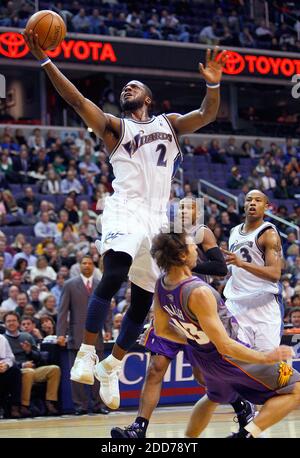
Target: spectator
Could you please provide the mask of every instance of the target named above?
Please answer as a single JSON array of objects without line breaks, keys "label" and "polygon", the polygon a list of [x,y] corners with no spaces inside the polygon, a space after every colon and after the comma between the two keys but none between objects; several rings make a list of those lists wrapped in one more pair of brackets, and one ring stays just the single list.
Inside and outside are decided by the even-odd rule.
[{"label": "spectator", "polygon": [[249,48],[255,48],[256,46],[256,42],[250,31],[248,27],[245,27],[239,34],[239,41],[242,47]]},{"label": "spectator", "polygon": [[40,204],[40,199],[34,195],[34,193],[31,187],[26,187],[25,190],[25,197],[19,199],[18,202],[19,207],[20,207],[25,211],[28,204],[32,204],[34,207],[35,212],[37,212]]},{"label": "spectator", "polygon": [[91,24],[88,17],[86,16],[85,9],[81,8],[78,14],[77,14],[73,17],[71,21],[75,32],[82,33],[91,33]]},{"label": "spectator", "polygon": [[41,215],[41,221],[37,222],[34,226],[34,232],[36,237],[47,239],[51,238],[55,239],[58,235],[56,224],[50,221],[48,212],[42,212]]},{"label": "spectator", "polygon": [[54,169],[50,169],[47,173],[47,178],[43,183],[41,192],[45,194],[60,194],[61,192],[60,186],[61,186],[60,178],[59,176]]},{"label": "spectator", "polygon": [[20,291],[18,287],[14,285],[9,288],[9,295],[8,299],[4,300],[1,304],[0,311],[2,315],[7,312],[12,311],[14,311],[18,305],[17,301],[17,297]]},{"label": "spectator", "polygon": [[62,209],[66,210],[67,211],[69,216],[68,221],[73,224],[77,224],[79,220],[78,211],[76,206],[75,201],[73,197],[68,196],[65,200]]},{"label": "spectator", "polygon": [[4,260],[5,260],[3,255],[0,255],[0,287],[4,286],[3,285],[3,283],[5,275]]},{"label": "spectator", "polygon": [[24,332],[28,333],[32,336],[34,340],[36,345],[40,344],[43,339],[43,337],[41,333],[37,327],[36,328],[36,323],[33,317],[28,315],[24,314],[21,320],[21,326],[20,328],[22,332]]},{"label": "spectator", "polygon": [[[41,304],[39,299],[40,289],[38,286],[32,285],[28,291],[30,302],[33,306],[36,312],[41,308]],[[39,277],[36,277],[36,281],[38,278]],[[43,282],[43,277],[42,280]]]},{"label": "spectator", "polygon": [[17,301],[17,307],[13,310],[21,317],[22,317],[24,313],[24,309],[25,307],[28,303],[28,297],[26,292],[24,292],[20,291],[17,296],[16,303]]},{"label": "spectator", "polygon": [[262,178],[261,180],[262,182],[262,189],[265,191],[273,191],[276,187],[276,181],[274,177],[273,177],[270,169],[268,168],[267,167],[265,174]]},{"label": "spectator", "polygon": [[15,357],[6,338],[0,334],[0,405],[4,406],[10,400],[10,406],[8,414],[9,418],[17,419],[22,417],[25,413],[20,411],[21,397],[21,371],[15,364]]},{"label": "spectator", "polygon": [[14,270],[12,273],[13,274],[19,274],[21,278],[21,282],[24,283],[28,283],[30,280],[28,274],[29,274],[28,269],[28,264],[27,260],[21,258],[17,260]]},{"label": "spectator", "polygon": [[95,222],[97,218],[97,214],[93,211],[89,209],[89,204],[87,200],[81,200],[79,204],[79,207],[78,214],[80,222],[81,222],[82,216],[84,213],[88,213],[90,218],[91,222]]},{"label": "spectator", "polygon": [[46,294],[42,301],[42,308],[35,314],[35,318],[39,319],[44,315],[51,316],[53,319],[55,323],[57,318],[56,300],[55,296],[53,294],[49,293],[47,294]]},{"label": "spectator", "polygon": [[227,162],[225,158],[225,150],[220,148],[219,140],[215,139],[211,141],[210,146],[208,151],[211,157],[211,158],[212,163],[219,163],[226,164]]},{"label": "spectator", "polygon": [[115,342],[120,332],[123,315],[123,314],[119,312],[115,314],[114,314],[113,318],[112,335],[112,340]]},{"label": "spectator", "polygon": [[189,137],[184,137],[181,147],[182,152],[184,155],[193,156],[195,148],[194,147],[191,143]]},{"label": "spectator", "polygon": [[6,190],[5,189],[2,193],[4,203],[6,211],[8,214],[20,217],[23,213],[22,208],[21,208],[17,205],[16,201],[11,192],[12,191]]},{"label": "spectator", "polygon": [[272,31],[266,26],[266,22],[264,20],[260,20],[260,25],[256,28],[255,33],[255,34],[257,38],[257,43],[258,45],[263,47],[270,48],[271,46],[273,35]]},{"label": "spectator", "polygon": [[78,224],[77,229],[78,229],[78,233],[83,234],[85,234],[88,238],[92,239],[96,239],[98,235],[95,225],[90,222],[90,217],[88,212],[82,214],[82,219],[80,224]]},{"label": "spectator", "polygon": [[[90,256],[84,256],[81,261],[80,268],[80,275],[69,280],[65,283],[58,312],[57,329],[58,338],[57,343],[63,347],[67,345],[69,350],[69,362],[71,368],[75,360],[76,354],[80,346],[84,329],[88,303],[89,298],[98,283],[94,276],[94,265]],[[72,392],[72,397],[75,408],[75,414],[80,415],[87,413],[88,409],[88,397],[83,385],[75,382],[71,382]],[[100,413],[108,413],[107,409],[99,403],[99,382],[96,381],[91,389],[92,393],[93,411]],[[96,346],[97,354],[100,359],[103,359],[103,343],[102,334],[99,335]],[[66,338],[68,328],[68,342]],[[68,315],[70,315],[68,327]]]},{"label": "spectator", "polygon": [[6,329],[5,336],[9,343],[16,360],[17,366],[21,368],[22,376],[22,388],[21,401],[23,406],[29,408],[30,404],[32,386],[34,382],[47,382],[46,401],[45,403],[48,414],[53,415],[57,415],[58,411],[54,403],[56,403],[58,398],[58,389],[60,381],[60,368],[55,365],[43,365],[42,355],[36,346],[33,337],[29,334],[24,332],[20,332],[20,319],[17,313],[13,312],[8,312],[4,318],[4,322]]},{"label": "spectator", "polygon": [[244,180],[237,167],[235,165],[231,170],[231,175],[228,180],[227,183],[228,188],[233,189],[237,189],[242,188],[243,184],[244,184]]},{"label": "spectator", "polygon": [[61,183],[61,191],[63,194],[67,194],[71,191],[75,191],[78,195],[79,194],[83,192],[83,187],[78,179],[75,178],[76,174],[76,171],[70,168],[67,172],[66,178],[63,179]]},{"label": "spectator", "polygon": [[31,226],[35,225],[38,221],[39,220],[37,215],[35,212],[34,207],[32,204],[28,204],[25,210],[25,213],[21,215],[21,221],[24,226]]},{"label": "spectator", "polygon": [[299,308],[300,306],[300,294],[294,294],[291,298],[291,306],[294,308]]},{"label": "spectator", "polygon": [[63,274],[59,273],[58,272],[55,285],[51,288],[51,294],[55,297],[56,301],[56,304],[59,304],[65,281],[65,277]]},{"label": "spectator", "polygon": [[240,212],[243,213],[244,209],[245,198],[248,192],[249,192],[249,188],[247,184],[244,184],[242,187],[240,194],[239,193],[237,197],[238,199],[238,204]]},{"label": "spectator", "polygon": [[300,308],[299,306],[294,308],[290,311],[290,323],[291,323],[293,328],[300,328]]},{"label": "spectator", "polygon": [[125,313],[129,307],[131,303],[131,289],[130,287],[126,289],[126,290],[124,299],[118,303],[117,307],[117,311],[121,313]]},{"label": "spectator", "polygon": [[44,280],[46,284],[48,284],[56,280],[57,275],[53,268],[50,266],[48,264],[47,258],[44,256],[39,256],[37,260],[36,266],[32,268],[30,273],[31,281],[34,282],[34,280],[38,277],[42,277]]},{"label": "spectator", "polygon": [[279,183],[274,190],[274,197],[278,199],[289,199],[290,197],[289,191],[286,179],[282,178],[281,178],[279,182]]},{"label": "spectator", "polygon": [[253,169],[250,175],[247,180],[247,184],[250,190],[253,189],[261,189],[262,187],[262,179],[258,172],[255,167],[255,169]]},{"label": "spectator", "polygon": [[210,45],[217,45],[219,42],[219,38],[217,35],[217,27],[216,23],[212,22],[211,25],[208,25],[204,27],[201,31],[199,35],[199,42],[202,43]]},{"label": "spectator", "polygon": [[291,185],[288,186],[288,191],[290,198],[300,198],[300,181],[298,176],[294,177],[296,178],[293,178]]},{"label": "spectator", "polygon": [[15,255],[13,258],[12,263],[13,266],[15,267],[18,260],[21,259],[26,260],[28,264],[29,267],[32,267],[36,265],[36,260],[37,260],[36,256],[32,254],[33,248],[31,244],[32,243],[26,242],[23,246],[23,250]]},{"label": "spectator", "polygon": [[4,257],[4,268],[11,268],[13,263],[13,256],[7,251],[6,250],[5,242],[2,240],[0,240],[0,255]]},{"label": "spectator", "polygon": [[39,210],[37,214],[38,217],[41,218],[42,213],[46,212],[49,216],[49,220],[52,222],[58,221],[57,220],[57,215],[55,209],[55,207],[53,203],[46,200],[42,200],[40,204]]},{"label": "spectator", "polygon": [[241,153],[240,149],[236,144],[236,139],[233,137],[229,137],[228,141],[226,142],[224,146],[227,156],[232,157],[236,165],[240,164],[240,157],[242,156]]},{"label": "spectator", "polygon": [[56,334],[55,325],[54,319],[49,315],[48,314],[46,315],[42,315],[40,319],[40,324],[42,337],[44,338],[48,336],[53,336]]}]

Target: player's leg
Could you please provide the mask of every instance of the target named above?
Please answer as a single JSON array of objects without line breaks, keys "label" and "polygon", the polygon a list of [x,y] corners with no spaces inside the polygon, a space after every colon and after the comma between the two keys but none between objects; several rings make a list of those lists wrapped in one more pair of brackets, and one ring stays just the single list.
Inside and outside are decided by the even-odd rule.
[{"label": "player's leg", "polygon": [[294,387],[292,393],[279,395],[273,397],[267,400],[254,420],[249,423],[243,430],[231,436],[233,438],[244,438],[257,437],[266,429],[277,423],[285,417],[300,404],[300,382],[297,382]]},{"label": "player's leg", "polygon": [[111,429],[111,436],[114,438],[142,438],[146,437],[146,433],[150,418],[159,401],[160,397],[163,378],[170,364],[170,359],[162,355],[151,355],[150,361],[143,387],[141,393],[138,414],[134,422],[129,426],[123,429],[116,427]]},{"label": "player's leg", "polygon": [[185,437],[190,438],[197,438],[200,434],[205,428],[208,424],[218,404],[218,403],[210,400],[207,395],[204,395],[195,405],[193,408],[192,413],[185,431]]},{"label": "player's leg", "polygon": [[126,313],[123,319],[119,335],[112,351],[112,354],[95,366],[95,375],[100,382],[100,396],[105,404],[112,409],[117,409],[120,403],[119,384],[118,376],[121,369],[122,359],[130,348],[136,341],[142,331],[144,322],[152,303],[153,293],[145,290],[132,283],[131,292],[131,304]]},{"label": "player's leg", "polygon": [[101,281],[97,286],[89,301],[86,323],[86,328],[84,336],[84,342],[81,346],[71,370],[71,380],[82,383],[89,384],[94,384],[94,379],[93,368],[97,360],[95,344],[99,331],[102,331],[109,308],[111,299],[120,288],[122,283],[126,281],[129,269],[132,262],[132,258],[128,253],[110,250],[104,254],[103,263],[103,275]]}]

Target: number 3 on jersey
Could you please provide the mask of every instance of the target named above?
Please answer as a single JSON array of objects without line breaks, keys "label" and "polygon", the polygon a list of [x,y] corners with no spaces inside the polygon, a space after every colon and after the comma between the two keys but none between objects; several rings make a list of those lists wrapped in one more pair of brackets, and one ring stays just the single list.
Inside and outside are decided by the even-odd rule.
[{"label": "number 3 on jersey", "polygon": [[166,148],[167,147],[163,144],[158,144],[156,151],[157,152],[161,151],[160,152],[159,157],[157,162],[157,166],[167,167],[167,160],[165,160]]}]

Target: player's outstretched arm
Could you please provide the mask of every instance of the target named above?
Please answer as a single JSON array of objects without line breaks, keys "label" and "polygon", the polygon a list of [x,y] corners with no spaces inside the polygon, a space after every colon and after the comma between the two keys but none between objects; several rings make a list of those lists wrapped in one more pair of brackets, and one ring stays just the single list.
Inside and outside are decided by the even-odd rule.
[{"label": "player's outstretched arm", "polygon": [[217,303],[215,298],[211,291],[208,287],[203,287],[195,289],[191,294],[188,305],[190,309],[197,318],[201,328],[207,336],[214,344],[220,354],[225,355],[244,362],[258,364],[272,364],[280,361],[284,359],[290,359],[293,355],[292,347],[281,346],[268,353],[258,352],[247,347],[230,338],[227,333],[221,321],[217,312]]},{"label": "player's outstretched arm", "polygon": [[215,120],[219,109],[220,99],[220,89],[219,87],[222,75],[222,71],[227,59],[227,51],[224,50],[219,53],[219,48],[215,46],[213,53],[209,48],[206,53],[206,61],[205,66],[201,63],[199,63],[199,72],[206,81],[207,89],[206,95],[199,109],[186,114],[185,115],[173,114],[168,115],[168,117],[178,135],[192,133]]},{"label": "player's outstretched arm", "polygon": [[187,340],[183,333],[178,329],[170,323],[170,316],[161,308],[156,292],[154,298],[154,326],[155,334],[160,337],[182,344],[186,344]]},{"label": "player's outstretched arm", "polygon": [[[62,98],[76,111],[86,124],[87,126],[92,128],[96,135],[103,138],[107,130],[118,131],[120,128],[120,121],[111,115],[106,114],[92,102],[84,97],[78,90],[60,71],[54,63],[50,61],[44,68],[53,85]],[[44,50],[40,46],[38,42],[38,36],[32,30],[28,33],[24,31],[23,35],[27,45],[34,56],[40,61],[45,60],[47,56]]]},{"label": "player's outstretched arm", "polygon": [[250,262],[244,261],[235,254],[227,250],[222,250],[226,257],[226,261],[228,265],[234,265],[244,269],[258,277],[273,282],[278,282],[281,276],[282,258],[281,242],[278,233],[273,229],[267,229],[259,240],[261,247],[264,251],[265,257],[265,266],[260,266]]}]

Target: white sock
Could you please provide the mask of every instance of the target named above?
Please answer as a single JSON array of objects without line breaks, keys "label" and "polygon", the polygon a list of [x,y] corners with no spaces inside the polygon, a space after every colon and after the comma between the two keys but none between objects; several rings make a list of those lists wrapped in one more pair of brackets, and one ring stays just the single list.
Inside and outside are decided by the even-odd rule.
[{"label": "white sock", "polygon": [[80,351],[86,352],[90,352],[95,353],[95,346],[93,345],[89,345],[82,343],[80,349]]},{"label": "white sock", "polygon": [[108,365],[112,368],[120,368],[123,361],[116,358],[111,354],[103,361],[103,362]]},{"label": "white sock", "polygon": [[244,428],[246,430],[255,438],[259,437],[262,432],[262,430],[253,422],[255,421],[252,421],[248,423]]}]

